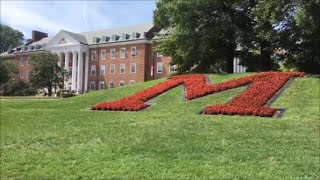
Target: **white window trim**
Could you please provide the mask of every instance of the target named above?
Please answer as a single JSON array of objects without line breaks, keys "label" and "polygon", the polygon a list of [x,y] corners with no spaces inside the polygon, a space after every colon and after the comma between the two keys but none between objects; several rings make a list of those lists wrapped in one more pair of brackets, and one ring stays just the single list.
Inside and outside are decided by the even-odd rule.
[{"label": "white window trim", "polygon": [[[116,55],[116,51],[113,47],[111,50],[110,48],[110,59],[115,59]],[[111,52],[114,51],[114,53]],[[113,53],[113,57],[112,55]]]},{"label": "white window trim", "polygon": [[[97,74],[97,70],[96,65],[91,65],[91,66],[90,72],[91,76],[96,76]],[[92,73],[93,71],[92,72],[93,68],[91,67],[96,67],[93,69],[95,70],[95,74]]]},{"label": "white window trim", "polygon": [[[121,59],[125,59],[126,57],[126,48],[120,48],[120,57]],[[122,54],[122,50],[124,50],[124,54]],[[123,55],[125,56],[122,56]]]},{"label": "white window trim", "polygon": [[[119,88],[120,87],[121,87],[125,86],[125,82],[122,80],[119,81]],[[122,82],[123,84],[123,86],[120,85]]]},{"label": "white window trim", "polygon": [[[120,74],[124,74],[125,74],[125,68],[126,70],[125,65],[125,64],[121,64],[120,65]],[[122,67],[121,69],[122,66],[123,65],[124,69],[123,67],[124,71],[123,73],[121,71]]]},{"label": "white window trim", "polygon": [[24,63],[24,58],[22,56],[20,59],[20,66],[24,66],[25,62]]},{"label": "white window trim", "polygon": [[172,71],[171,68],[172,66],[175,70],[176,68],[174,64],[173,66],[169,64],[169,72],[176,72],[176,70]]},{"label": "white window trim", "polygon": [[23,79],[24,78],[23,74],[24,76],[24,71],[22,70],[21,69],[19,73],[20,79]]},{"label": "white window trim", "polygon": [[[136,63],[131,63],[130,66],[130,73],[134,74],[135,72],[136,74]],[[132,65],[135,65],[135,71],[133,73],[132,70]]]},{"label": "white window trim", "polygon": [[[130,80],[129,83],[130,84],[135,84],[135,80]],[[133,82],[134,83],[132,83],[132,82]]]},{"label": "white window trim", "polygon": [[[115,64],[110,64],[110,72],[108,73],[112,74],[115,74],[115,71],[116,67],[115,69]],[[113,70],[114,72],[112,73],[111,71],[112,67],[111,69],[112,65],[114,67]]]},{"label": "white window trim", "polygon": [[[96,90],[95,84],[96,85],[95,81],[91,81],[90,84],[90,90]],[[92,88],[92,83],[94,86],[94,88]]]},{"label": "white window trim", "polygon": [[[159,74],[163,73],[163,62],[157,62],[157,73]],[[161,67],[162,71],[160,73],[159,71],[159,64],[161,64],[161,66],[162,68]]]},{"label": "white window trim", "polygon": [[[100,53],[101,59],[101,60],[105,60],[106,58],[106,50],[101,50],[101,55]],[[105,55],[104,58],[102,55],[104,51]]]},{"label": "white window trim", "polygon": [[[105,82],[103,81],[99,81],[99,90],[104,89],[105,89]],[[104,88],[101,88],[101,84],[103,84]]]},{"label": "white window trim", "polygon": [[[97,59],[96,56],[97,58],[97,54],[96,50],[92,50],[94,51],[91,51],[91,60],[96,60]],[[94,59],[94,55],[95,53],[95,57]]]},{"label": "white window trim", "polygon": [[27,60],[27,65],[31,65],[30,57],[28,57]]},{"label": "white window trim", "polygon": [[[100,69],[99,73],[100,75],[104,75],[105,75],[105,71],[105,65],[100,65],[99,71]],[[104,69],[104,70],[103,74],[101,73],[102,68],[103,69]],[[103,68],[101,67],[104,67],[104,68]]]},{"label": "white window trim", "polygon": [[[135,58],[137,55],[137,48],[135,47],[131,47],[131,54],[131,58]],[[132,49],[135,49],[135,54],[133,54],[133,50]],[[133,57],[133,55],[134,55],[134,56]]]},{"label": "white window trim", "polygon": [[[110,89],[114,88],[115,87],[114,82],[115,81],[109,81],[109,89]],[[113,83],[113,87],[112,88],[111,87],[111,83]]]},{"label": "white window trim", "polygon": [[163,55],[157,52],[156,56],[159,57],[163,57]]}]

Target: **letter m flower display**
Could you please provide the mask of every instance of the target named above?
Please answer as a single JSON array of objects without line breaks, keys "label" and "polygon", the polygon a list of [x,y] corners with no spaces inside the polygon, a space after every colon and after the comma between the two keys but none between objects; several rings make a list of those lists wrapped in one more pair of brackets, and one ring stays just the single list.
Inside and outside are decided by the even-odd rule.
[{"label": "letter m flower display", "polygon": [[221,83],[215,84],[207,84],[206,77],[200,74],[190,75],[181,75],[172,77],[166,81],[145,89],[130,96],[126,97],[110,102],[105,102],[99,103],[91,107],[92,110],[121,111],[139,111],[149,106],[146,102],[151,99],[167,91],[180,85],[185,86],[185,99],[190,100],[226,90],[236,88],[242,86],[248,86],[248,88],[230,101],[225,104],[219,104],[211,105],[205,108],[202,113],[210,115],[222,114],[225,115],[242,115],[240,116],[251,115],[265,117],[270,117],[274,115],[276,111],[276,109],[266,106],[269,100],[293,77],[303,77],[305,74],[298,72],[266,72],[247,76]]}]

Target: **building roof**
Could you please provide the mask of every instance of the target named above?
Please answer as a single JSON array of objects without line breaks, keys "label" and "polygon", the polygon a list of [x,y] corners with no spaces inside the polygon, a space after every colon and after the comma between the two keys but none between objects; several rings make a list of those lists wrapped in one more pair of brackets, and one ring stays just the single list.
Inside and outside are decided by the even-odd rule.
[{"label": "building roof", "polygon": [[[95,31],[76,33],[64,30],[60,30],[67,34],[71,37],[83,44],[92,45],[94,44],[105,43],[121,42],[133,40],[145,39],[145,33],[149,32],[154,26],[153,24],[143,24],[141,25],[135,25],[131,26],[108,29]],[[45,38],[27,45],[23,45],[16,47],[12,49],[12,53],[5,52],[0,54],[1,57],[9,57],[14,56],[15,53],[24,52],[29,52],[43,50],[44,46],[49,42],[50,38],[46,37]]]},{"label": "building roof", "polygon": [[88,44],[87,41],[86,37],[80,34],[77,34],[69,31],[63,30],[61,31],[63,31],[69,35],[76,40],[83,44]]},{"label": "building roof", "polygon": [[9,51],[4,52],[0,54],[0,57],[14,57],[14,53],[21,52],[33,52],[37,51],[44,50],[43,48],[50,38],[46,37],[40,40],[27,45],[24,44],[17,47],[10,49],[14,52],[10,53],[7,52]]},{"label": "building roof", "polygon": [[122,35],[123,34],[127,34],[127,40],[133,40],[132,35],[133,32],[140,34],[141,35],[137,38],[135,39],[143,39],[145,38],[144,33],[149,31],[155,25],[151,24],[144,24],[140,25],[137,25],[125,27],[116,28],[100,30],[98,31],[94,31],[78,33],[80,35],[84,36],[86,39],[89,45],[93,44],[97,44],[97,41],[94,41],[94,38],[98,38],[102,39],[104,37],[112,37],[112,35],[116,35],[119,36],[119,42],[120,41],[125,41],[125,40],[120,38]]}]

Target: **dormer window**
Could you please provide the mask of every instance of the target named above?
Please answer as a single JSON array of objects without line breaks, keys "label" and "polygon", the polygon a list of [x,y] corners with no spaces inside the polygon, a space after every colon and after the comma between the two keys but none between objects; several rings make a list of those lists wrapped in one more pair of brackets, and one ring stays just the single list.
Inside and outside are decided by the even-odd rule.
[{"label": "dormer window", "polygon": [[99,43],[101,39],[102,38],[96,38],[96,43]]},{"label": "dormer window", "polygon": [[132,36],[131,37],[132,39],[136,39],[140,37],[140,34],[136,32],[132,32]]},{"label": "dormer window", "polygon": [[121,38],[123,41],[128,39],[128,37],[129,35],[125,33],[122,33]]},{"label": "dormer window", "polygon": [[111,37],[111,41],[113,41],[113,42],[118,40],[119,38],[120,37],[116,35],[112,35]]},{"label": "dormer window", "polygon": [[108,42],[110,38],[111,37],[106,36],[102,36],[101,41],[99,42],[103,43]]}]

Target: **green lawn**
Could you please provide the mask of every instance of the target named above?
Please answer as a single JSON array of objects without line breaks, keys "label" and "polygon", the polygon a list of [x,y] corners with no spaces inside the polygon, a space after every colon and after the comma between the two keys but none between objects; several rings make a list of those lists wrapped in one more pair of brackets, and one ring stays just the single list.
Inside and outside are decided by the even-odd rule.
[{"label": "green lawn", "polygon": [[[195,114],[207,105],[226,102],[243,90],[243,87],[215,94],[187,102],[182,102],[182,88],[178,87],[161,95],[149,102],[156,104],[142,112],[117,112],[89,111],[89,107],[98,102],[114,100],[126,96],[164,80],[151,81],[111,90],[97,91],[76,97],[60,100],[1,100],[1,179],[8,179],[184,179],[320,179],[319,151],[319,78],[298,78],[291,85],[276,101],[273,106],[287,109],[283,117],[278,119],[255,117],[225,116],[208,116]],[[209,75],[213,83],[220,82],[246,75],[231,74],[233,75]]]}]

